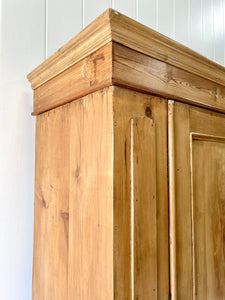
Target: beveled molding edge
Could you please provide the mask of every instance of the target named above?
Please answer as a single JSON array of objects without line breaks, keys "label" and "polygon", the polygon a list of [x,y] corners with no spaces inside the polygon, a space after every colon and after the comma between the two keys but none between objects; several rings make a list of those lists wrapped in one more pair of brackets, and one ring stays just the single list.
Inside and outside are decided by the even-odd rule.
[{"label": "beveled molding edge", "polygon": [[108,9],[101,15],[66,44],[28,75],[27,77],[30,82],[33,89],[37,88],[91,54],[111,41],[116,42],[139,52],[171,65],[225,86],[225,67],[222,66],[212,61],[183,45],[118,12],[112,9]]},{"label": "beveled molding edge", "polygon": [[32,115],[38,115],[55,108],[107,87],[112,85],[134,90],[140,92],[159,96],[168,99],[172,99],[193,105],[225,113],[225,86],[216,83],[161,61],[115,42],[110,42],[96,51],[49,80],[34,90],[33,101],[33,111]]},{"label": "beveled molding edge", "polygon": [[77,63],[108,43],[112,40],[111,35],[110,23],[109,16],[112,9],[108,9],[79,33],[52,55],[30,73],[27,75],[27,79],[30,81],[32,89],[34,90],[42,85],[46,82],[55,77]]},{"label": "beveled molding edge", "polygon": [[212,61],[204,56],[187,47],[140,23],[128,17],[121,14],[116,11],[112,11],[111,24],[112,36],[112,40],[123,45],[161,61],[207,79],[216,83],[220,83],[221,85],[225,85],[225,67]]}]

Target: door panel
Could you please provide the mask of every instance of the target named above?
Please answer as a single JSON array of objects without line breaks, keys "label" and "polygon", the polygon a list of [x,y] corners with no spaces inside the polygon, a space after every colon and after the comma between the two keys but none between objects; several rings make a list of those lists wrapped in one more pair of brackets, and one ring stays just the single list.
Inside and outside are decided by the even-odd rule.
[{"label": "door panel", "polygon": [[176,250],[175,258],[171,261],[171,265],[176,271],[172,273],[171,282],[175,281],[177,285],[172,295],[173,299],[184,300],[188,299],[203,300],[225,300],[225,115],[213,112],[177,102],[169,101],[169,106],[173,116],[169,124],[169,129],[174,126],[174,140],[169,142],[169,148],[174,147],[174,178],[169,178],[174,186],[175,192],[175,213],[170,214],[174,219],[174,228],[170,227],[170,236],[173,229],[176,233],[176,239],[171,242],[172,250]]},{"label": "door panel", "polygon": [[193,189],[192,199],[193,215],[192,223],[193,225],[193,250],[194,267],[196,299],[200,300],[211,299],[225,299],[225,266],[224,262],[225,254],[225,244],[224,240],[225,234],[225,140],[216,140],[207,139],[207,136],[199,140],[198,136],[192,135],[192,167]]}]

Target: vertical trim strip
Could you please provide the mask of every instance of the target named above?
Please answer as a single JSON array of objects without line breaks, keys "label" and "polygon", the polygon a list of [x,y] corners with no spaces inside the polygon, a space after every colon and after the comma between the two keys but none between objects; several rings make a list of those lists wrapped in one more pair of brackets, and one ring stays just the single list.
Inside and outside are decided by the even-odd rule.
[{"label": "vertical trim strip", "polygon": [[175,203],[175,161],[174,138],[174,100],[168,100],[168,152],[169,174],[169,229],[170,251],[170,284],[171,300],[177,300],[177,288],[176,265],[176,226]]},{"label": "vertical trim strip", "polygon": [[131,300],[135,300],[134,297],[134,196],[133,189],[134,185],[133,166],[134,148],[133,129],[133,119],[131,119],[130,128],[130,148],[131,146],[130,153],[130,206],[131,212],[130,210],[131,222],[131,245],[130,243],[131,251]]},{"label": "vertical trim strip", "polygon": [[195,258],[194,239],[194,216],[193,197],[193,154],[192,149],[193,135],[194,134],[190,133],[190,172],[191,191],[191,227],[192,237],[191,235],[192,243],[192,286],[192,299],[195,300],[196,291],[195,280]]}]

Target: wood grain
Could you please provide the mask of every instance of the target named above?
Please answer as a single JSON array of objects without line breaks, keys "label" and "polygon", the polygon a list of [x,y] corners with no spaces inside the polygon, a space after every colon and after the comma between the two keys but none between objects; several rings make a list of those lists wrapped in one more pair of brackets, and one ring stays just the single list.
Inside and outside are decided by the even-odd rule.
[{"label": "wood grain", "polygon": [[169,99],[168,104],[168,164],[169,186],[169,235],[170,257],[170,287],[171,299],[176,300],[177,298],[177,275],[176,254],[177,256],[176,249],[176,210],[175,181],[175,162],[174,127],[174,101]]},{"label": "wood grain", "polygon": [[123,46],[113,42],[113,84],[120,85],[133,89],[162,96],[166,98],[170,98],[192,104],[208,108],[225,112],[225,87],[198,76],[192,74],[175,66],[169,65],[168,63],[160,61],[156,59]]},{"label": "wood grain", "polygon": [[157,199],[156,192],[156,166],[155,149],[156,145],[155,134],[155,124],[151,118],[144,116],[138,116],[131,119],[131,229],[132,273],[133,299],[141,299],[145,300],[152,299],[157,299],[157,244],[156,203]]},{"label": "wood grain", "polygon": [[97,90],[114,84],[119,86],[123,86],[145,92],[160,95],[166,98],[171,98],[188,103],[218,111],[225,111],[225,87],[175,67],[123,46],[116,43],[109,43],[79,62],[34,90],[34,110],[33,115],[36,115],[86,95]]},{"label": "wood grain", "polygon": [[33,115],[36,115],[54,108],[81,97],[104,87],[111,85],[112,71],[112,44],[110,43],[99,49],[88,57],[69,68],[63,73],[56,76],[41,86],[34,90],[34,102]]},{"label": "wood grain", "polygon": [[218,111],[225,112],[225,68],[209,60],[189,49],[177,43],[113,10],[109,9],[92,23],[54,55],[49,58],[28,76],[34,91],[34,116],[103,88],[113,84],[177,100]]},{"label": "wood grain", "polygon": [[41,115],[37,117],[36,138],[35,214],[34,237],[33,296],[33,300],[82,299],[112,299],[113,295],[113,145],[112,141],[113,125],[113,117],[112,94],[111,89],[105,89],[95,93]]},{"label": "wood grain", "polygon": [[113,117],[112,94],[111,89],[105,89],[89,95],[71,103],[70,108],[71,121],[70,144],[70,180],[69,184],[70,188],[70,206],[69,239],[70,243],[69,252],[69,294],[68,299],[71,300],[79,299],[86,300],[92,299],[97,300],[113,299],[113,187]]},{"label": "wood grain", "polygon": [[32,88],[35,89],[54,77],[67,69],[111,41],[117,42],[134,50],[156,59],[194,74],[225,86],[224,67],[210,60],[188,48],[137,22],[111,9],[109,9],[98,18],[43,63],[27,76],[32,85]]},{"label": "wood grain", "polygon": [[190,135],[189,105],[175,102],[174,105],[174,133],[175,175],[175,197],[176,213],[175,211],[176,219],[176,263],[177,299],[188,300],[192,299],[192,289],[193,285],[192,280],[193,280],[192,273],[192,238],[191,215],[191,197],[190,154],[190,140],[189,133]]},{"label": "wood grain", "polygon": [[56,76],[80,61],[111,41],[110,16],[111,10],[107,10],[88,26],[73,38],[34,70],[27,76],[28,79],[31,83],[32,88],[35,89]]},{"label": "wood grain", "polygon": [[198,133],[201,134],[205,134],[215,136],[225,136],[224,115],[225,114],[217,113],[212,111],[194,107],[190,105],[189,109],[190,113],[190,132]]},{"label": "wood grain", "polygon": [[225,299],[224,281],[225,275],[224,234],[225,215],[224,214],[224,167],[225,163],[224,159],[225,147],[225,116],[222,114],[180,103],[175,102],[174,109],[174,116],[175,164],[176,174],[175,178],[176,188],[176,219],[177,267],[177,287],[178,299],[208,300],[215,299]]},{"label": "wood grain", "polygon": [[181,69],[214,82],[224,85],[225,81],[224,73],[225,69],[224,67],[210,60],[185,46],[179,43],[132,19],[116,11],[112,10],[110,12],[110,19],[112,35],[112,41],[116,42],[136,51],[147,55],[161,61],[165,62],[170,65],[175,66]]},{"label": "wood grain", "polygon": [[193,217],[194,255],[195,267],[194,271],[195,277],[195,300],[225,299],[225,213],[225,189],[224,185],[225,173],[225,136],[223,142],[221,139],[217,140],[208,140],[206,135],[202,140],[196,139],[193,135],[192,148],[192,165],[193,187]]},{"label": "wood grain", "polygon": [[[169,299],[169,272],[168,217],[168,201],[167,176],[167,102],[159,98],[115,86],[113,91],[114,113],[114,209],[114,300],[127,299],[131,299],[132,282],[130,274],[132,269],[130,262],[131,246],[130,242],[131,230],[131,210],[130,171],[131,167],[130,162],[130,143],[131,139],[130,124],[131,119],[140,116],[146,116],[151,118],[155,122],[156,172],[156,193],[157,197],[156,201],[157,217],[157,298],[159,300]],[[155,280],[154,275],[153,278],[146,279],[145,284],[149,279],[149,285],[152,279]],[[147,239],[145,233],[143,233],[143,240]],[[146,257],[146,262],[151,259]],[[142,226],[140,219],[139,226]],[[138,265],[135,266],[137,271]]]},{"label": "wood grain", "polygon": [[38,116],[36,122],[36,150],[35,193],[34,233],[33,281],[33,300],[56,300],[67,299],[68,295],[68,247],[69,243],[68,239],[69,231],[69,146],[69,111],[67,107],[63,106],[53,111]]},{"label": "wood grain", "polygon": [[189,106],[191,140],[192,150],[192,167],[191,171],[192,177],[192,204],[193,208],[192,221],[193,251],[193,275],[195,280],[193,280],[194,295],[196,300],[205,299],[225,299],[225,292],[224,288],[225,276],[224,227],[225,222],[224,207],[224,156],[225,146],[225,115]]}]

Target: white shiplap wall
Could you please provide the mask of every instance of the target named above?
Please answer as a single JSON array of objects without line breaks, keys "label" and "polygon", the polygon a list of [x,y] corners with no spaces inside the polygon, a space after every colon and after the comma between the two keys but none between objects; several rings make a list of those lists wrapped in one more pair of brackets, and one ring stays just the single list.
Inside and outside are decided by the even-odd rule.
[{"label": "white shiplap wall", "polygon": [[26,79],[26,74],[44,60],[45,54],[45,42],[44,38],[45,28],[45,4],[44,0],[0,0],[0,300],[31,300],[32,269],[33,229],[33,201],[34,171],[34,119],[30,114],[32,110],[32,92],[29,84]]},{"label": "white shiplap wall", "polygon": [[31,300],[32,248],[33,216],[34,154],[34,119],[30,115],[32,108],[32,92],[26,79],[26,74],[52,54],[106,9],[111,7],[184,44],[221,64],[225,65],[225,0],[219,0],[82,0],[0,0],[0,205],[1,209],[0,230],[0,300]]},{"label": "white shiplap wall", "polygon": [[225,0],[99,0],[95,1],[89,0],[47,0],[47,6],[46,16],[47,24],[47,38],[46,42],[47,52],[47,57],[52,54],[69,39],[93,20],[100,14],[109,7],[113,8],[160,32],[165,35],[182,43],[196,51],[223,65],[225,64]]}]

